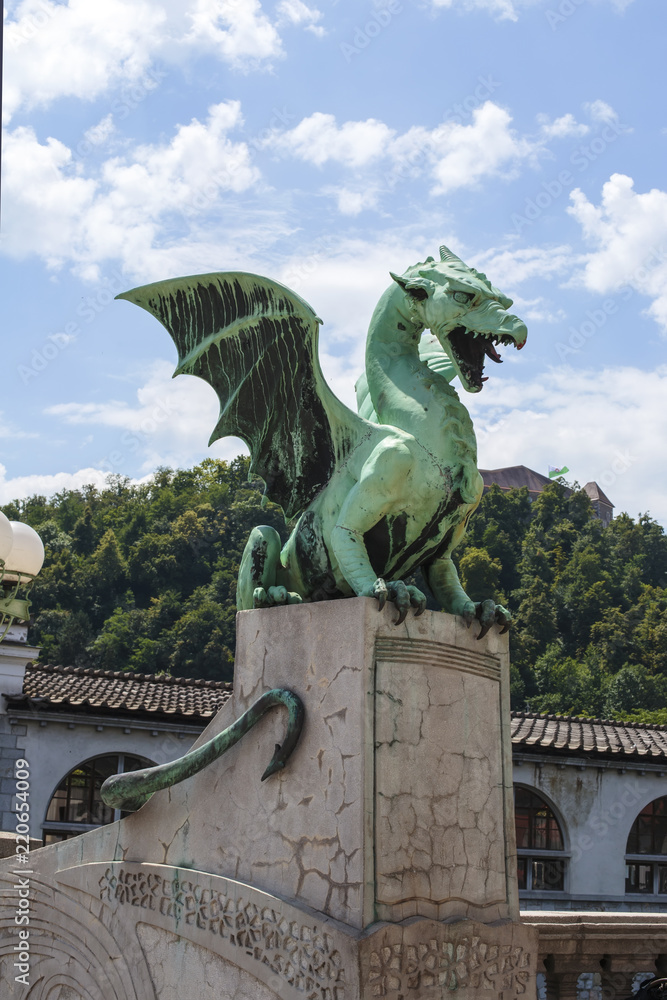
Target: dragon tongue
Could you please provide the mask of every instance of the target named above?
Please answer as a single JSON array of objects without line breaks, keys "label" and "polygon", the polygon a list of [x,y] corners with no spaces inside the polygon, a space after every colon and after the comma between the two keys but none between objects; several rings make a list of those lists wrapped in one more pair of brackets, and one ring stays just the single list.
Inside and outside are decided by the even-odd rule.
[{"label": "dragon tongue", "polygon": [[490,359],[496,363],[502,363],[501,357],[495,349],[493,342],[489,339],[485,348],[485,353]]}]

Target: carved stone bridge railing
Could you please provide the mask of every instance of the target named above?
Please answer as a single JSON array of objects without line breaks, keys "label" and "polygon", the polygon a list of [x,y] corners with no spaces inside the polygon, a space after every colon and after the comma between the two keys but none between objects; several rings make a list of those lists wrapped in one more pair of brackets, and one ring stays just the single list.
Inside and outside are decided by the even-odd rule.
[{"label": "carved stone bridge railing", "polygon": [[[537,927],[540,938],[538,972],[544,975],[538,994],[545,1000],[582,1000],[583,996],[600,997],[604,1000],[624,1000],[632,994],[638,974],[667,976],[667,914],[595,912],[539,912],[531,911],[522,913],[522,922]],[[584,994],[580,977],[586,973],[589,984],[598,984],[598,989]]]}]

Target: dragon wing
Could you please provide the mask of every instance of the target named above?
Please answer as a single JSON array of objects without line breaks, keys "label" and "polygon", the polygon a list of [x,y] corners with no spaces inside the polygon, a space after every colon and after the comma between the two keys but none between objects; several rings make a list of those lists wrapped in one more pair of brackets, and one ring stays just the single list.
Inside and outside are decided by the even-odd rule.
[{"label": "dragon wing", "polygon": [[152,313],[168,330],[178,349],[178,365],[173,375],[185,373],[200,377],[214,388],[220,400],[220,416],[208,444],[228,435],[240,436],[251,452],[251,471],[264,479],[266,495],[282,506],[287,519],[302,511],[329,480],[356,442],[369,431],[368,424],[339,401],[326,383],[318,361],[319,318],[301,297],[276,281],[246,272],[222,272],[178,278],[146,285],[118,295]]}]

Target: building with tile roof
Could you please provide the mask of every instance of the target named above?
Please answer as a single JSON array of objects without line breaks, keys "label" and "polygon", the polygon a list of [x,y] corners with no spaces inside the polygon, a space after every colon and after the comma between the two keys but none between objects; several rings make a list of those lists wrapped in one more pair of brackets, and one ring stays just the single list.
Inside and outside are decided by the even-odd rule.
[{"label": "building with tile roof", "polygon": [[[618,910],[667,912],[667,726],[521,712],[512,712],[512,736],[521,904],[524,909]],[[519,803],[524,815],[520,823]]]},{"label": "building with tile roof", "polygon": [[149,718],[167,721],[199,724],[212,718],[231,695],[232,686],[228,682],[146,674],[29,663],[26,668],[21,692],[9,698],[8,703],[12,711],[18,711],[38,704],[43,714],[65,710],[71,712],[104,712],[126,718]]},{"label": "building with tile roof", "polygon": [[0,644],[0,831],[14,830],[16,823],[12,807],[14,761],[25,758],[30,765],[30,815],[35,818],[30,834],[46,842],[62,839],[120,817],[120,811],[106,808],[99,797],[99,786],[108,774],[171,761],[183,755],[232,694],[231,684],[222,682],[39,664],[31,662],[39,651],[26,645],[26,628],[15,629],[13,639]]},{"label": "building with tile roof", "polygon": [[596,482],[589,482],[584,486],[584,490],[588,495],[596,515],[608,526],[613,517],[614,506]]},{"label": "building with tile roof", "polygon": [[[484,493],[488,491],[492,484],[496,484],[501,490],[506,491],[512,489],[526,487],[531,501],[537,498],[547,484],[552,481],[548,477],[525,466],[520,465],[492,470],[480,469],[484,484]],[[613,517],[614,506],[596,482],[590,481],[583,488],[589,497],[596,516],[607,526]],[[562,486],[568,496],[572,492],[568,487]]]},{"label": "building with tile roof", "polygon": [[[522,909],[667,911],[667,726],[519,712],[512,713],[513,764],[520,895]],[[66,838],[117,818],[122,814],[102,805],[98,788],[108,774],[172,760],[183,755],[232,695],[231,685],[219,682],[36,664],[29,660],[38,653],[21,642],[0,642],[0,812],[4,832],[16,828],[12,802],[14,762],[19,758],[29,761],[32,836],[48,842]]]},{"label": "building with tile roof", "polygon": [[647,763],[656,762],[662,768],[667,760],[667,726],[625,722],[620,721],[518,712],[512,712],[512,742],[516,752],[546,754],[565,756],[575,753],[579,756],[591,761],[612,761],[621,759]]}]

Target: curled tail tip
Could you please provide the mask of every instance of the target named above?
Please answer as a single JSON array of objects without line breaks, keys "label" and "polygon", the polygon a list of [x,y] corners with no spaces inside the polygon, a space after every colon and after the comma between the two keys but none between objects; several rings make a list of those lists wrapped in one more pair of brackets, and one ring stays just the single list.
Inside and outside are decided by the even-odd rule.
[{"label": "curled tail tip", "polygon": [[273,758],[265,770],[260,780],[263,781],[278,771],[284,768],[285,764],[284,760],[280,759],[281,745],[279,744],[275,744],[275,750]]}]

